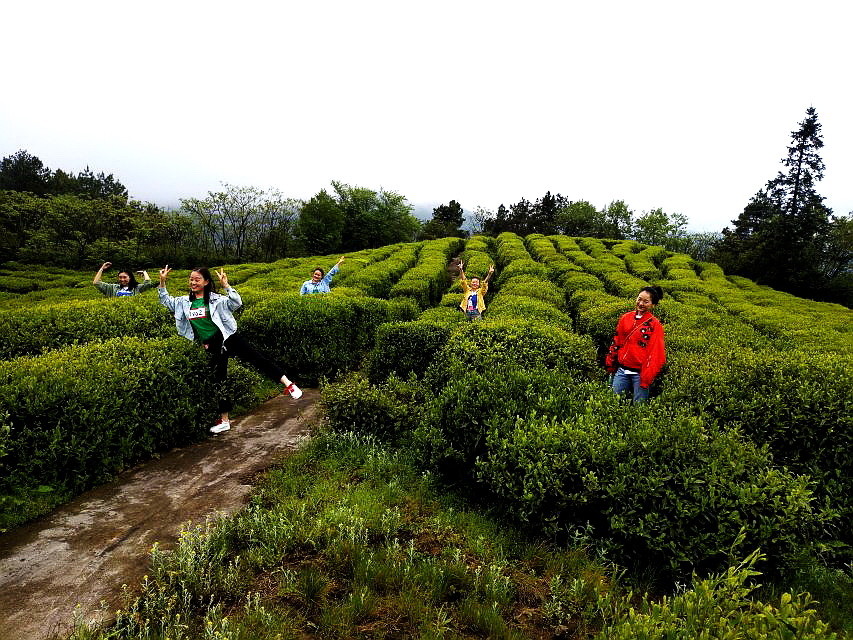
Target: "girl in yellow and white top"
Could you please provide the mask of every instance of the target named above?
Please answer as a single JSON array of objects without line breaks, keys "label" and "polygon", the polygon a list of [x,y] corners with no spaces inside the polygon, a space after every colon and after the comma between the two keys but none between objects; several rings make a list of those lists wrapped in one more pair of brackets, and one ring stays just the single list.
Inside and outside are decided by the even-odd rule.
[{"label": "girl in yellow and white top", "polygon": [[494,265],[490,265],[488,272],[485,278],[481,281],[479,277],[472,277],[469,283],[464,272],[464,263],[460,261],[459,265],[460,277],[460,281],[463,291],[463,296],[459,306],[466,315],[469,320],[473,320],[480,319],[485,309],[485,305],[484,298],[488,289],[488,283],[494,271]]}]

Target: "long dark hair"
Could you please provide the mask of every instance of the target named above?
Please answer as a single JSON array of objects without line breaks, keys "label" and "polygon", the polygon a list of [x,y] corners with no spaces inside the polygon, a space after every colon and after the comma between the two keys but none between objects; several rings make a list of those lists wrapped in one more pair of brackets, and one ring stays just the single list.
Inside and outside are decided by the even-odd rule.
[{"label": "long dark hair", "polygon": [[138,283],[132,271],[126,269],[122,269],[117,272],[117,276],[125,272],[129,277],[128,285],[127,285],[130,290],[135,290],[138,285]]},{"label": "long dark hair", "polygon": [[[209,304],[211,292],[216,292],[216,287],[215,282],[208,268],[206,267],[199,267],[191,269],[190,273],[197,272],[208,282],[205,286],[203,295],[205,304]],[[194,294],[190,290],[190,299],[194,299]]]}]

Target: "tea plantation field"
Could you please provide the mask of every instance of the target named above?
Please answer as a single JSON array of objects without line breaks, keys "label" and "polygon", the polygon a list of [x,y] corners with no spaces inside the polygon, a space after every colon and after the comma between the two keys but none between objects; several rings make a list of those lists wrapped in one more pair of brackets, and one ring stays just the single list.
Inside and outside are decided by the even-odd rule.
[{"label": "tea plantation field", "polygon": [[[768,573],[781,572],[802,554],[840,568],[851,562],[853,492],[853,310],[798,298],[723,273],[718,266],[637,242],[504,233],[497,238],[479,236],[394,245],[348,255],[327,296],[298,296],[298,288],[315,266],[330,268],[338,256],[287,259],[267,264],[224,265],[245,305],[237,320],[243,334],[285,364],[289,376],[302,385],[324,383],[324,402],[331,430],[372,436],[395,450],[407,451],[429,472],[488,505],[510,522],[556,540],[591,546],[620,566],[654,571],[672,582],[722,569],[760,548]],[[204,351],[175,334],[173,321],[152,292],[126,299],[104,299],[91,285],[91,275],[7,263],[0,270],[0,511],[0,528],[9,528],[163,450],[205,438],[216,407],[207,380]],[[666,296],[654,311],[665,325],[668,361],[647,405],[633,406],[611,395],[600,362],[619,315],[631,308],[637,291],[650,283],[663,287]],[[448,261],[459,254],[470,277],[497,265],[483,320],[470,324],[458,309],[461,289],[447,274]],[[228,384],[244,408],[269,393],[256,372],[232,363]],[[168,283],[171,295],[183,294],[187,273],[174,271]]]}]

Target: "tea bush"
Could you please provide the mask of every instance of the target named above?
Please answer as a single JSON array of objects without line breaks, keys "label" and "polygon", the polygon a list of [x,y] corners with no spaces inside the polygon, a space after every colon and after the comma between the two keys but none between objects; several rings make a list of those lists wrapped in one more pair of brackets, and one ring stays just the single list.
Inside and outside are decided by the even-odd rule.
[{"label": "tea bush", "polygon": [[350,431],[361,434],[370,434],[386,441],[395,441],[413,433],[420,418],[420,404],[417,400],[421,391],[417,385],[404,382],[393,376],[378,385],[371,385],[364,375],[355,373],[346,376],[337,383],[324,389],[322,400],[324,411],[331,427],[340,431]]},{"label": "tea bush", "polygon": [[240,320],[240,330],[254,344],[263,345],[267,356],[282,363],[289,377],[312,384],[323,377],[334,377],[357,367],[366,352],[373,347],[376,330],[383,323],[396,319],[392,314],[401,312],[410,317],[415,306],[410,302],[400,305],[370,297],[342,297],[327,295],[300,296],[296,294],[284,294],[265,298],[245,311]]},{"label": "tea bush", "polygon": [[[451,332],[451,326],[445,323],[435,323],[422,320],[414,322],[381,324],[376,331],[375,346],[367,357],[365,369],[371,383],[378,384],[386,379],[392,374],[404,379],[412,373],[419,377],[423,375],[437,353],[446,343]],[[454,312],[458,316],[462,317],[462,313]]]},{"label": "tea bush", "polygon": [[0,335],[0,359],[6,359],[40,352],[72,344],[79,344],[119,337],[138,337],[143,338],[164,337],[174,334],[174,323],[168,311],[153,297],[145,294],[128,298],[117,298],[82,301],[0,310],[0,323],[4,328]]},{"label": "tea bush", "polygon": [[342,282],[348,287],[362,290],[366,295],[381,298],[387,298],[393,285],[404,273],[415,265],[423,243],[404,244],[387,258],[370,264],[352,274],[342,278]]},{"label": "tea bush", "polygon": [[400,279],[390,290],[390,297],[408,296],[414,299],[423,308],[434,306],[446,289],[449,283],[447,268],[448,260],[461,248],[463,241],[459,238],[443,238],[426,242],[420,252],[417,264],[411,269],[402,275]]},{"label": "tea bush", "polygon": [[560,420],[547,416],[520,416],[502,426],[492,425],[484,443],[489,455],[480,457],[477,464],[477,476],[514,509],[518,517],[554,532],[566,526],[591,527],[594,538],[607,540],[611,556],[633,565],[669,566],[674,575],[683,575],[698,567],[713,568],[723,561],[744,528],[748,548],[759,546],[777,561],[810,539],[826,520],[814,507],[808,480],[775,467],[769,453],[752,445],[736,430],[721,430],[685,413],[664,408],[637,409],[625,406],[609,395],[592,395],[575,408],[575,415]]},{"label": "tea bush", "polygon": [[[112,478],[114,474],[158,452],[205,437],[217,408],[204,350],[182,337],[156,340],[116,339],[97,344],[69,347],[43,355],[0,362],[0,415],[7,415],[9,434],[5,442],[6,454],[0,461],[0,491],[5,493],[34,484],[63,487],[76,492]],[[252,387],[259,382],[259,376],[237,365],[230,369],[227,388],[237,403],[245,405],[256,400]],[[199,402],[199,397],[210,398],[209,402]]]},{"label": "tea bush", "polygon": [[636,594],[630,593],[619,603],[607,602],[616,612],[615,619],[596,636],[596,640],[634,640],[638,638],[665,638],[673,640],[722,640],[740,638],[777,638],[781,640],[834,640],[839,637],[818,617],[809,594],[782,593],[777,604],[767,604],[757,599],[755,577],[760,574],[753,568],[760,557],[755,551],[742,562],[706,579],[694,578],[689,588],[672,596],[665,596],[659,600],[642,599],[639,606],[625,606],[637,601]]}]

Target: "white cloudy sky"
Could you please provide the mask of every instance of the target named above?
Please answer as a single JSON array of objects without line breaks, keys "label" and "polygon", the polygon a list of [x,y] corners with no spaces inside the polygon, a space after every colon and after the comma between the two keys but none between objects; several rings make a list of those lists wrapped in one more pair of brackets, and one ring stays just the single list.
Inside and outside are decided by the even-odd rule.
[{"label": "white cloudy sky", "polygon": [[1,60],[0,157],[25,148],[52,169],[105,171],[116,175],[135,198],[172,206],[182,197],[202,197],[224,183],[278,188],[286,197],[308,198],[334,180],[404,194],[412,204],[433,205],[456,198],[467,211],[541,197],[547,190],[600,205],[622,198],[638,213],[658,207],[687,215],[692,230],[719,230],[740,212],[750,196],[778,171],[791,135],[810,105],[817,109],[823,128],[826,175],[818,190],[838,215],[853,211],[853,90],[850,83],[849,17],[844,2],[771,0],[563,2],[316,0],[298,2],[52,0],[8,3],[0,19]]}]

